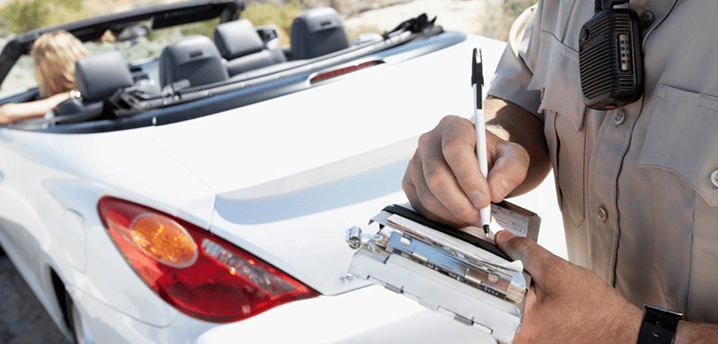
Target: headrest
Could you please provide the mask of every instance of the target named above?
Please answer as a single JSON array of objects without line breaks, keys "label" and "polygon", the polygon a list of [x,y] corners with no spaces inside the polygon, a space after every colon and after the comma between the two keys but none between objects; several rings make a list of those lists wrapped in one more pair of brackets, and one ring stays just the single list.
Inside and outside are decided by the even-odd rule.
[{"label": "headrest", "polygon": [[228,60],[258,52],[264,49],[264,43],[252,24],[248,19],[241,20],[224,23],[217,26],[214,33],[214,41],[221,54],[221,56]]},{"label": "headrest", "polygon": [[307,11],[293,21],[291,32],[291,46],[292,54],[295,59],[308,59],[320,56],[344,49],[349,47],[349,42],[340,16],[334,8],[326,7],[319,7]]},{"label": "headrest", "polygon": [[161,87],[183,80],[189,80],[191,87],[227,80],[229,77],[228,73],[224,66],[218,49],[210,39],[204,36],[195,35],[183,38],[165,47],[160,55],[159,68],[159,74]]},{"label": "headrest", "polygon": [[129,69],[118,51],[109,51],[91,55],[78,59],[75,72],[76,76],[76,87],[86,102],[91,102],[103,100],[109,97],[119,89],[123,89],[133,85],[133,80]]}]

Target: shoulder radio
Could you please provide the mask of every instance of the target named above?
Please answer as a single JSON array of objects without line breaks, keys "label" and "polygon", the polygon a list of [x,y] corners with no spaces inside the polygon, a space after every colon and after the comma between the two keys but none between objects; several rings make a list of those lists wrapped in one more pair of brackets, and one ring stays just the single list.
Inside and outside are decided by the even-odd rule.
[{"label": "shoulder radio", "polygon": [[579,38],[579,62],[581,86],[586,106],[598,110],[608,110],[627,105],[636,101],[642,96],[644,86],[642,40],[638,15],[631,9],[613,8],[617,5],[628,3],[628,0],[596,0],[596,14],[582,26]]}]

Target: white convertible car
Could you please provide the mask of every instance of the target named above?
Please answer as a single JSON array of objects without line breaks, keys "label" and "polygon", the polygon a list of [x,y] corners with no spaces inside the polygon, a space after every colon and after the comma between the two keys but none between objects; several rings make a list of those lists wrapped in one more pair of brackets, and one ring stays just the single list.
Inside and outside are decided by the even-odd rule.
[{"label": "white convertible car", "polygon": [[[347,227],[364,224],[387,204],[406,202],[399,184],[419,135],[433,127],[444,114],[471,115],[470,60],[473,47],[482,48],[488,81],[504,48],[503,42],[444,30],[423,16],[406,21],[391,32],[349,43],[339,16],[329,8],[311,9],[294,21],[290,49],[278,47],[278,31],[272,26],[257,27],[238,18],[244,6],[240,0],[197,0],[146,8],[28,32],[9,41],[0,55],[0,81],[41,33],[64,28],[85,42],[97,41],[108,29],[120,40],[146,36],[149,31],[202,20],[220,18],[213,37],[194,35],[167,44],[159,56],[130,62],[117,49],[95,53],[77,62],[78,88],[83,98],[64,102],[45,117],[0,127],[0,243],[62,332],[81,343],[434,343],[493,342],[489,336],[387,291],[346,275],[352,253],[344,240]],[[38,88],[28,88],[4,97],[0,103],[29,101],[38,98]],[[538,201],[529,207],[539,213],[553,206]]]}]

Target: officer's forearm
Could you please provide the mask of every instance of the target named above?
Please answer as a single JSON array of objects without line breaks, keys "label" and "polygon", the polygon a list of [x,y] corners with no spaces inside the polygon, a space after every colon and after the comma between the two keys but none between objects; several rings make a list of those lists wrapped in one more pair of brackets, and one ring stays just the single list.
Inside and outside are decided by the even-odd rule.
[{"label": "officer's forearm", "polygon": [[485,118],[488,130],[506,140],[520,144],[526,149],[530,157],[530,164],[527,176],[524,182],[512,192],[510,196],[520,195],[531,190],[537,186],[545,179],[551,168],[548,149],[543,131],[543,124],[537,117],[518,105],[501,99],[489,96],[485,103]]}]

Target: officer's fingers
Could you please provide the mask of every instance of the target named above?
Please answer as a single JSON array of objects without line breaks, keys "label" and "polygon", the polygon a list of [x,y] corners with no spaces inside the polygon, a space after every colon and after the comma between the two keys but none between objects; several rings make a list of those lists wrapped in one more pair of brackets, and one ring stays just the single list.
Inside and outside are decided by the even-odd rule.
[{"label": "officer's fingers", "polygon": [[[420,139],[420,147],[426,147],[418,151],[421,153],[422,173],[423,181],[427,188],[427,192],[437,199],[445,209],[447,209],[460,224],[476,224],[480,223],[480,217],[478,209],[473,205],[459,185],[453,170],[446,162],[440,145],[435,144],[428,146],[428,141],[434,139],[428,135],[423,135]],[[418,189],[420,181],[418,179],[414,179]]]},{"label": "officer's fingers", "polygon": [[532,277],[538,285],[552,284],[554,277],[559,279],[564,276],[557,276],[557,272],[562,266],[562,259],[554,255],[529,238],[516,236],[507,231],[503,230],[496,233],[495,238],[496,244],[508,255],[513,259],[520,260],[523,264],[524,268]]},{"label": "officer's fingers", "polygon": [[421,160],[419,157],[419,152],[417,152],[409,163],[402,182],[402,188],[413,208],[428,218],[434,221],[450,224],[456,226],[462,222],[454,216],[431,192],[426,184],[423,174],[423,168]]},{"label": "officer's fingers", "polygon": [[480,209],[488,206],[491,200],[491,193],[489,189],[489,185],[481,172],[476,153],[476,133],[474,125],[466,119],[458,117],[448,117],[443,120],[442,143],[442,152],[446,162],[450,168],[460,188],[468,198],[475,209]]},{"label": "officer's fingers", "polygon": [[492,135],[488,135],[487,140],[495,142],[488,146],[490,153],[489,158],[491,165],[488,175],[488,184],[491,191],[491,198],[492,202],[501,202],[510,193],[523,182],[527,174],[530,161],[529,156],[525,149],[521,146],[515,143],[504,141]]}]

